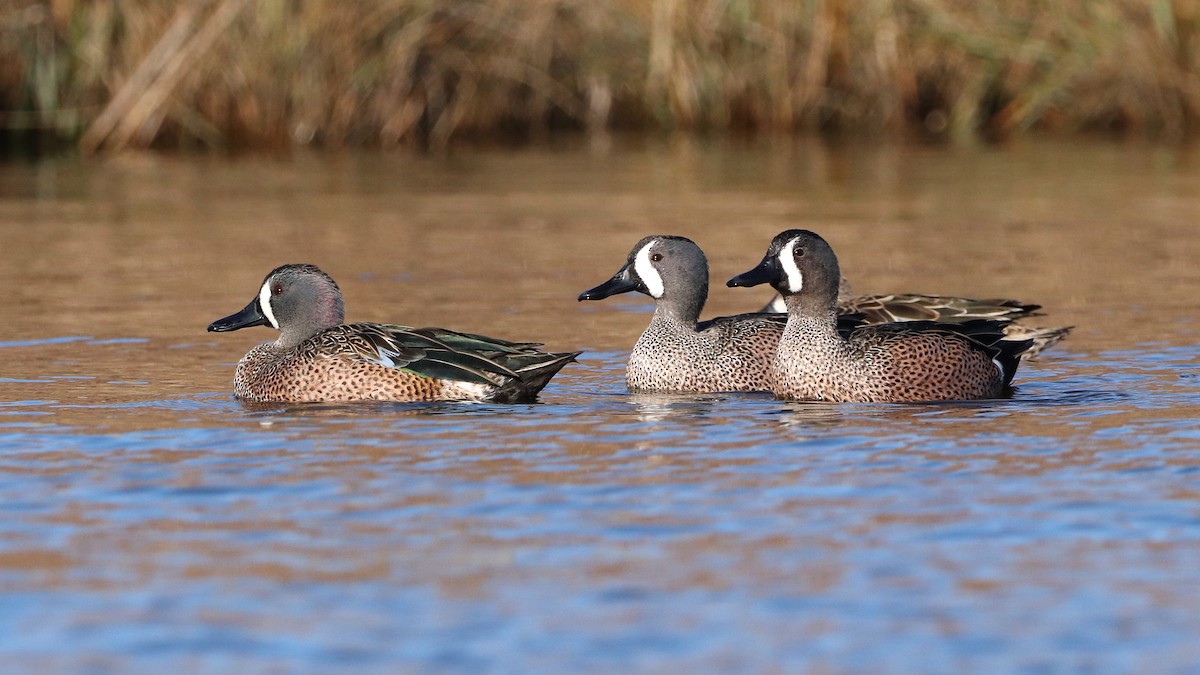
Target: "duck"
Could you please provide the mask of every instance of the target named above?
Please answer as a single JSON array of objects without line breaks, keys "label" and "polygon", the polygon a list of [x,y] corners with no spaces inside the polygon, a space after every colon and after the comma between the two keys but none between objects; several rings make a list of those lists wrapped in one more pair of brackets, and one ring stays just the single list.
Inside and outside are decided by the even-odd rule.
[{"label": "duck", "polygon": [[786,321],[784,315],[755,313],[721,317],[702,322],[698,319],[707,299],[709,275],[707,259],[698,245],[688,238],[675,235],[651,235],[638,241],[628,255],[624,266],[607,281],[580,294],[578,301],[597,301],[617,294],[635,291],[649,296],[655,300],[655,310],[648,326],[633,346],[626,367],[626,383],[629,390],[639,392],[722,392],[767,391],[769,387],[769,368]]},{"label": "duck", "polygon": [[558,371],[583,352],[542,352],[540,343],[515,342],[434,327],[417,328],[385,323],[344,323],[344,296],[332,277],[313,264],[285,264],[268,273],[254,298],[239,312],[210,323],[208,332],[227,332],[255,326],[269,326],[281,332],[277,340],[254,347],[238,362],[234,379],[234,397],[255,402],[395,401],[400,402],[453,401],[516,403],[533,401]]},{"label": "duck", "polygon": [[771,391],[779,399],[840,402],[897,403],[998,398],[1008,393],[1022,353],[1033,347],[1033,340],[1004,340],[1004,320],[976,319],[963,322],[917,321],[860,325],[847,332],[838,329],[838,293],[841,275],[836,254],[826,240],[810,230],[790,229],[776,235],[758,266],[727,281],[729,287],[748,287],[768,283],[781,294],[788,309],[787,320],[770,367]]}]

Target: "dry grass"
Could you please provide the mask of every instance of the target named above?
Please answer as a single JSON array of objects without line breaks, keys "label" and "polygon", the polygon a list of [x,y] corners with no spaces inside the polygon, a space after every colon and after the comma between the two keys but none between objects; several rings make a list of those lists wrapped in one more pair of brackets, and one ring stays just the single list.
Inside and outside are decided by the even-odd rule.
[{"label": "dry grass", "polygon": [[955,137],[1003,136],[1037,128],[1059,130],[1104,129],[1180,137],[1196,128],[1200,104],[1199,3],[1195,0],[1014,0],[1003,2],[956,0],[338,0],[10,0],[0,6],[0,129],[76,140],[85,152],[130,146],[278,147],[296,144],[442,147],[457,138],[536,137],[551,129],[608,130],[783,131],[836,129]]}]

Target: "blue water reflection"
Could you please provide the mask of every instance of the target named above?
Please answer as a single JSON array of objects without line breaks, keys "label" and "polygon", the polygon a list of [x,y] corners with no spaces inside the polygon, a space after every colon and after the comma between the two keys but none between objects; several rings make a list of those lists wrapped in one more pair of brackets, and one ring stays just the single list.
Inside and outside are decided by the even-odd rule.
[{"label": "blue water reflection", "polygon": [[[192,397],[83,405],[33,400],[7,402],[4,413],[39,420],[41,426],[0,431],[0,588],[0,648],[20,665],[146,671],[173,664],[236,670],[298,667],[487,669],[501,662],[533,669],[722,667],[759,669],[769,664],[876,671],[1035,670],[1065,661],[1081,668],[1186,671],[1196,653],[1200,495],[1194,484],[1200,456],[1195,425],[1200,389],[1179,371],[1192,366],[1190,347],[1080,356],[1028,368],[1016,396],[1004,401],[902,406],[785,403],[763,395],[625,395],[619,353],[604,354],[578,373],[564,373],[537,404],[519,406],[400,404],[289,406],[240,404],[221,392]],[[91,431],[90,416],[126,430]],[[146,414],[161,428],[137,428]],[[76,656],[59,653],[65,639]]]}]

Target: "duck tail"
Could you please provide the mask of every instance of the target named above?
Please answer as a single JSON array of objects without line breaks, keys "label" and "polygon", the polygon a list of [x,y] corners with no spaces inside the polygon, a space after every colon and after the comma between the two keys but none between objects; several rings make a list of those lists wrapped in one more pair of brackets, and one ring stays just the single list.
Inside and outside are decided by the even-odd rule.
[{"label": "duck tail", "polygon": [[540,358],[534,359],[524,356],[522,366],[514,369],[520,377],[507,379],[493,393],[491,400],[498,403],[521,403],[534,401],[538,394],[565,365],[574,361],[582,352],[548,353],[540,354]]},{"label": "duck tail", "polygon": [[1022,360],[1036,359],[1044,349],[1052,346],[1067,336],[1074,326],[1048,327],[1030,327],[1017,324],[1009,324],[1005,329],[1005,341],[1019,341],[1029,340],[1033,341],[1033,346],[1021,354]]}]

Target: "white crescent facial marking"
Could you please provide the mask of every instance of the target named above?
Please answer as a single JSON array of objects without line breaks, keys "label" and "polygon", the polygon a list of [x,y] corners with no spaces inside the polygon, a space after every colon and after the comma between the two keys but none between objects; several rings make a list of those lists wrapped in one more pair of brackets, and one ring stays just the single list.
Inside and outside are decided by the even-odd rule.
[{"label": "white crescent facial marking", "polygon": [[998,359],[992,359],[993,363],[994,363],[998,370],[1002,380],[1006,378],[1006,373],[1004,367]]},{"label": "white crescent facial marking", "polygon": [[664,290],[664,285],[661,276],[654,267],[650,259],[650,252],[654,245],[653,241],[642,248],[638,253],[635,259],[635,271],[640,278],[652,297],[657,299],[662,297]]},{"label": "white crescent facial marking", "polygon": [[260,309],[274,329],[279,330],[279,326],[276,320],[271,307],[271,294],[270,279],[263,284],[260,291],[259,298]]},{"label": "white crescent facial marking", "polygon": [[799,293],[803,287],[803,276],[795,262],[794,255],[794,250],[797,244],[797,240],[792,240],[782,248],[779,254],[779,259],[786,276],[787,286],[788,290],[792,293]]}]

